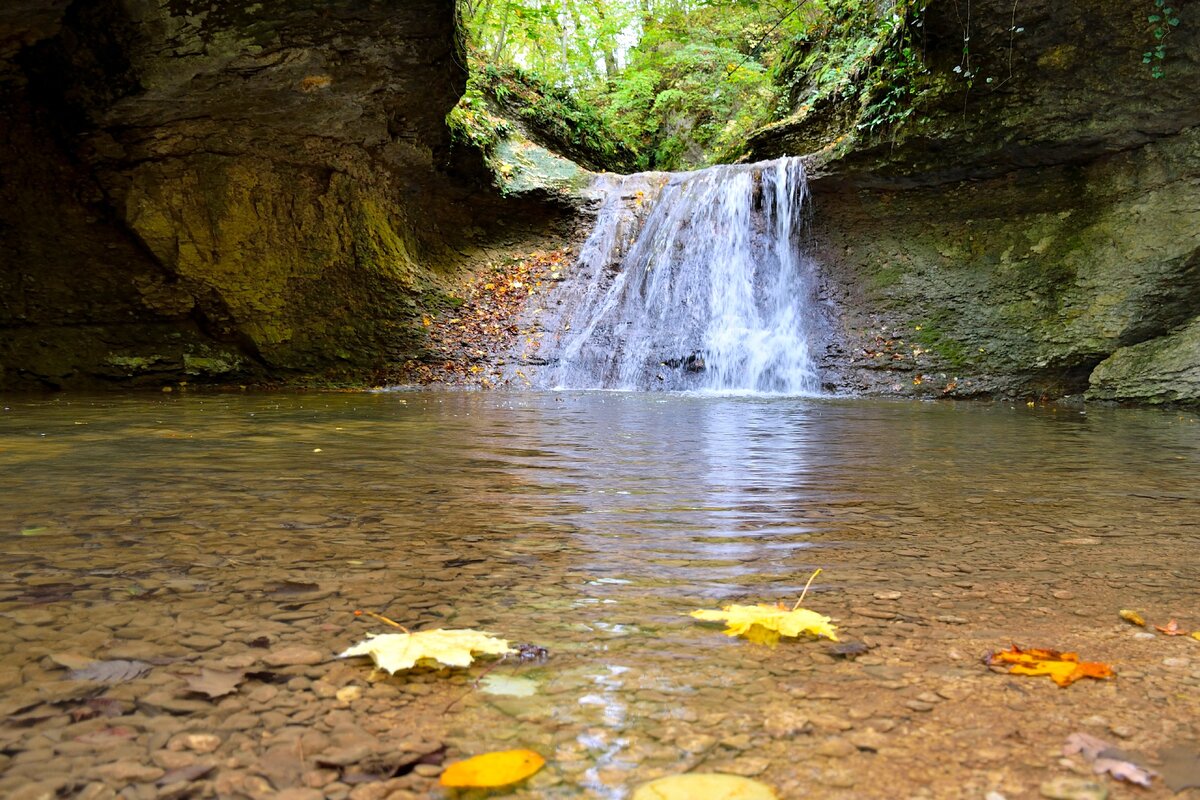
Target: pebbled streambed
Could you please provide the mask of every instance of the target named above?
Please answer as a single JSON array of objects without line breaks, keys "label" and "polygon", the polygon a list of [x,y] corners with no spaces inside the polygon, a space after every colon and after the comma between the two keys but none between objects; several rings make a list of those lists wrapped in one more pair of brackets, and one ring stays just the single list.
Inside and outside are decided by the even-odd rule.
[{"label": "pebbled streambed", "polygon": [[[1059,751],[1068,734],[1081,730],[1148,754],[1200,739],[1200,642],[1136,628],[1118,618],[1120,608],[1138,608],[1151,622],[1200,629],[1195,577],[1200,571],[1200,419],[1193,413],[655,394],[398,392],[383,394],[183,395],[7,400],[0,416],[0,795],[39,791],[93,797],[154,798],[163,779],[203,797],[436,797],[440,763],[484,751],[528,746],[547,757],[547,768],[505,797],[620,799],[645,780],[685,770],[727,771],[767,782],[784,798],[933,798],[1034,797],[1045,781],[1076,777]],[[361,607],[416,627],[475,627],[548,648],[549,661],[375,678],[367,664],[332,657],[380,625],[352,613]],[[823,570],[804,605],[827,614],[865,653],[842,657],[827,642],[797,641],[771,648],[725,637],[686,612],[732,601],[792,601],[817,566]],[[1118,678],[1058,688],[1047,679],[993,674],[979,657],[1012,643],[1068,649],[1115,666]],[[88,659],[143,661],[147,671],[109,683],[70,679],[64,665]],[[213,698],[187,689],[203,668],[242,675],[233,691]],[[1171,797],[1160,781],[1138,797]],[[1110,780],[1114,798],[1133,795]]]}]

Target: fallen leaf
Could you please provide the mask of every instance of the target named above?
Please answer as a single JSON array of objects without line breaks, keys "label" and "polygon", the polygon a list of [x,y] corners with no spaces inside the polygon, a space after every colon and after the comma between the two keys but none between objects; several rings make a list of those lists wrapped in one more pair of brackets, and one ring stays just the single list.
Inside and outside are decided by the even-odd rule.
[{"label": "fallen leaf", "polygon": [[722,632],[730,636],[744,636],[761,641],[764,637],[763,632],[752,630],[756,626],[783,636],[796,637],[803,633],[808,633],[818,637],[822,636],[837,642],[836,628],[828,617],[807,609],[799,608],[790,610],[784,607],[766,604],[746,605],[733,604],[725,606],[720,610],[697,610],[690,613],[693,618],[708,621],[725,621],[728,627]]},{"label": "fallen leaf", "polygon": [[502,655],[512,652],[506,640],[500,639],[483,632],[468,629],[456,630],[435,629],[423,632],[374,635],[341,653],[338,657],[370,656],[378,667],[392,673],[413,667],[420,659],[431,659],[447,666],[467,667],[472,663],[475,653]]},{"label": "fallen leaf", "polygon": [[1146,626],[1146,622],[1140,613],[1134,610],[1126,609],[1119,610],[1119,616],[1123,619],[1135,625],[1144,627]]},{"label": "fallen leaf", "polygon": [[132,680],[147,672],[152,666],[147,662],[130,660],[110,660],[106,661],[95,661],[82,668],[70,671],[66,677],[71,680],[86,680],[104,683],[117,683]]},{"label": "fallen leaf", "polygon": [[245,679],[245,673],[241,671],[221,671],[202,668],[199,674],[185,676],[188,686],[188,691],[205,694],[212,699],[236,692],[237,688]]},{"label": "fallen leaf", "polygon": [[129,708],[120,700],[104,697],[89,698],[82,706],[77,707],[70,712],[72,717],[76,722],[94,718],[98,716],[108,718],[121,716],[128,712]]},{"label": "fallen leaf", "polygon": [[1192,638],[1196,639],[1196,640],[1200,641],[1200,631],[1197,631],[1190,634]]},{"label": "fallen leaf", "polygon": [[1168,788],[1177,793],[1189,788],[1200,788],[1200,752],[1188,747],[1173,747],[1159,753],[1162,761],[1161,774]]},{"label": "fallen leaf", "polygon": [[1063,748],[1064,755],[1080,754],[1087,760],[1092,762],[1093,771],[1097,774],[1108,773],[1114,778],[1146,787],[1150,787],[1152,778],[1159,774],[1139,763],[1139,756],[1121,750],[1105,741],[1086,733],[1072,733]]},{"label": "fallen leaf", "polygon": [[724,800],[775,800],[777,796],[771,787],[757,781],[735,775],[712,773],[690,773],[660,778],[642,785],[634,792],[632,800]]},{"label": "fallen leaf", "polygon": [[988,660],[988,665],[1003,664],[1011,664],[1010,674],[1036,675],[1049,675],[1056,684],[1064,687],[1084,677],[1103,679],[1112,677],[1114,673],[1110,666],[1099,662],[1080,662],[1077,654],[1047,649],[1036,649],[1022,650],[1015,645],[1011,649],[992,654]]},{"label": "fallen leaf", "polygon": [[1180,630],[1177,622],[1174,618],[1168,621],[1167,626],[1155,626],[1155,629],[1169,636],[1184,635],[1189,635],[1188,632]]},{"label": "fallen leaf", "polygon": [[439,781],[442,786],[455,788],[494,787],[505,786],[523,780],[539,771],[545,763],[544,758],[537,753],[530,750],[519,749],[486,753],[450,764],[443,772]]}]

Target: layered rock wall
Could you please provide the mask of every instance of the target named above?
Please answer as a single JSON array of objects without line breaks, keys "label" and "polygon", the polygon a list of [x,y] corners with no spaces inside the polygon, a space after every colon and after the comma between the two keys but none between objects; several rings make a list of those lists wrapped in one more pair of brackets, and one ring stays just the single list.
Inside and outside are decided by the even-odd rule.
[{"label": "layered rock wall", "polygon": [[[1054,397],[1081,392],[1112,400],[1200,402],[1194,380],[1171,388],[1180,359],[1200,365],[1200,351],[1189,353],[1200,308],[1200,48],[1200,19],[1184,10],[1168,36],[1163,78],[1155,78],[1141,55],[1154,47],[1153,2],[1098,3],[1087,0],[975,0],[968,5],[934,0],[923,17],[925,60],[932,74],[928,93],[909,122],[880,139],[867,139],[851,126],[846,145],[816,157],[814,241],[827,270],[825,294],[841,308],[844,336],[828,353],[827,366],[842,389],[916,395]],[[754,144],[757,155],[773,155],[809,141],[804,120],[765,131]]]},{"label": "layered rock wall", "polygon": [[[446,114],[462,92],[467,74],[457,48],[454,0],[310,0],[254,4],[220,0],[21,0],[0,10],[0,255],[0,386],[64,386],[107,378],[123,382],[355,376],[419,350],[417,306],[437,301],[440,278],[519,209],[500,209],[469,175],[450,179]],[[525,208],[530,224],[546,221]]]}]

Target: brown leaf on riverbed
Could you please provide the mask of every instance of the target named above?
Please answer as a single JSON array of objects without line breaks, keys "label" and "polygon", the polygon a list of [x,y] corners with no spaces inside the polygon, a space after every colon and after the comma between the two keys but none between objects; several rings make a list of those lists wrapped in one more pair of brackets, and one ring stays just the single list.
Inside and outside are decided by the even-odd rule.
[{"label": "brown leaf on riverbed", "polygon": [[98,717],[116,717],[121,716],[129,712],[129,707],[120,700],[104,697],[90,698],[82,705],[72,709],[71,714],[72,719],[77,722]]},{"label": "brown leaf on riverbed", "polygon": [[1180,630],[1177,622],[1174,618],[1168,621],[1167,626],[1160,626],[1156,625],[1155,629],[1166,635],[1173,636],[1184,636],[1189,635],[1187,631]]},{"label": "brown leaf on riverbed", "polygon": [[1034,649],[1022,650],[1014,644],[1011,649],[991,654],[988,659],[988,665],[1011,664],[1009,674],[1034,675],[1049,675],[1057,685],[1064,687],[1084,677],[1103,679],[1113,677],[1114,673],[1109,665],[1098,662],[1080,662],[1078,654],[1047,649]]},{"label": "brown leaf on riverbed", "polygon": [[241,671],[221,671],[202,668],[200,674],[184,676],[188,686],[188,691],[207,695],[210,698],[216,698],[236,692],[237,688],[245,679],[245,673]]},{"label": "brown leaf on riverbed", "polygon": [[1093,771],[1097,774],[1107,773],[1116,779],[1147,787],[1151,785],[1152,778],[1159,774],[1139,763],[1138,755],[1123,751],[1103,740],[1085,733],[1073,733],[1068,738],[1063,750],[1064,755],[1080,754],[1092,764]]},{"label": "brown leaf on riverbed", "polygon": [[102,683],[118,683],[128,681],[139,677],[150,669],[152,665],[143,661],[119,660],[95,661],[82,668],[71,670],[66,677],[70,680],[81,680],[94,681]]}]

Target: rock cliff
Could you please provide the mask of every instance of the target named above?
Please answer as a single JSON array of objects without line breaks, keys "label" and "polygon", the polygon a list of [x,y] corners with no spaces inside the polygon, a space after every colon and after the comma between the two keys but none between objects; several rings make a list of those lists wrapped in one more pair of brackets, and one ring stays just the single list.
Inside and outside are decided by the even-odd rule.
[{"label": "rock cliff", "polygon": [[[1188,12],[1170,31],[1161,79],[1154,77],[1142,54],[1155,48],[1153,1],[974,0],[970,4],[933,1],[923,15],[920,41],[933,85],[907,124],[876,139],[859,135],[853,115],[842,114],[844,143],[814,158],[814,242],[826,270],[826,296],[840,308],[844,334],[827,355],[827,366],[842,389],[918,395],[1055,397],[1078,393],[1107,400],[1200,402],[1196,330],[1200,301],[1200,20]],[[772,127],[751,143],[757,157],[811,149],[814,130],[828,123],[828,113]]]},{"label": "rock cliff", "polygon": [[15,0],[0,9],[0,251],[0,386],[62,386],[110,379],[125,382],[363,377],[383,363],[420,352],[418,307],[438,303],[441,278],[481,246],[516,235],[523,223],[536,228],[555,213],[542,206],[502,205],[476,182],[471,164],[451,163],[445,116],[465,87],[453,0],[309,0],[257,4],[218,0]]}]

